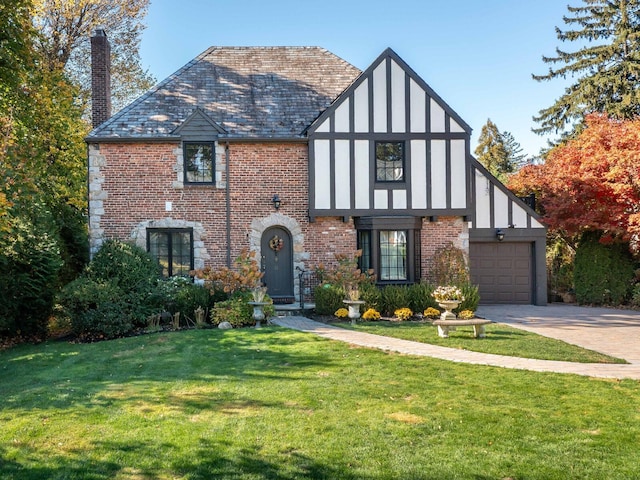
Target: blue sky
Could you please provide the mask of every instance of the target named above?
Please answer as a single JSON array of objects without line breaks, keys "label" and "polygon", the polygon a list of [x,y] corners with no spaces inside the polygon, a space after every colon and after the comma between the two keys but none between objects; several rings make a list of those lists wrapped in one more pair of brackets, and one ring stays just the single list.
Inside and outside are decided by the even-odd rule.
[{"label": "blue sky", "polygon": [[210,46],[321,46],[336,54],[362,70],[366,69],[385,48],[390,47],[416,71],[473,129],[472,150],[476,147],[480,130],[489,117],[503,131],[510,131],[528,155],[536,155],[549,139],[531,132],[536,125],[532,118],[540,109],[550,106],[561,94],[571,79],[539,83],[530,78],[532,73],[541,74],[549,70],[541,55],[553,56],[556,47],[573,50],[571,45],[561,45],[556,37],[555,26],[563,27],[562,17],[568,13],[566,4],[579,5],[578,0],[340,0],[293,1],[287,0],[182,0],[151,0],[141,47],[142,64],[160,81],[170,75]]}]

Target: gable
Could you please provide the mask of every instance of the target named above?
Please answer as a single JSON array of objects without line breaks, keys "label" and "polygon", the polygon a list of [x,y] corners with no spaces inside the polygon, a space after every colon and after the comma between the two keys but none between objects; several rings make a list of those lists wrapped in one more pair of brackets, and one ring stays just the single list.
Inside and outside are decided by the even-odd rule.
[{"label": "gable", "polygon": [[225,134],[226,132],[223,128],[214,121],[200,108],[196,108],[192,114],[178,127],[172,132],[175,135],[179,135],[182,139],[192,141],[210,141],[214,137]]},{"label": "gable", "polygon": [[462,133],[471,134],[471,128],[391,49],[387,49],[378,58],[308,129],[309,135],[318,132],[359,133]]},{"label": "gable", "polygon": [[510,191],[477,160],[473,158],[472,167],[473,184],[472,182],[474,212],[470,222],[471,231],[477,230],[488,229],[492,231],[496,229],[545,229],[537,214],[521,200]]},{"label": "gable", "polygon": [[[310,149],[310,210],[313,215],[332,215],[347,216],[388,214],[397,215],[430,216],[445,215],[466,216],[471,214],[469,160],[470,127],[401,59],[388,48],[327,110],[318,117],[308,130]],[[377,144],[389,142],[401,145],[403,154],[402,181],[386,181],[379,176],[376,160]]]}]

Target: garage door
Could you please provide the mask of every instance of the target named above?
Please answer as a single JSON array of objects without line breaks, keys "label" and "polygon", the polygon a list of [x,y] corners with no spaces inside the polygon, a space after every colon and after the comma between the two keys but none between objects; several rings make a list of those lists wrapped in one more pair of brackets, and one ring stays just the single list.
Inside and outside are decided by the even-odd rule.
[{"label": "garage door", "polygon": [[532,304],[533,272],[532,257],[532,243],[511,243],[507,242],[501,243],[470,243],[470,270],[472,282],[479,286],[480,302],[484,304]]}]

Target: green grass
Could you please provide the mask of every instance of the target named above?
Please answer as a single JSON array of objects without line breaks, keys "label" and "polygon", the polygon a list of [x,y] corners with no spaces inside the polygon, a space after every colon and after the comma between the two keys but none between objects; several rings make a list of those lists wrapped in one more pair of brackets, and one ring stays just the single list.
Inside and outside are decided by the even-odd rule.
[{"label": "green grass", "polygon": [[513,356],[525,358],[586,363],[629,363],[624,360],[616,358],[600,353],[502,324],[492,324],[486,325],[486,338],[478,339],[473,337],[473,327],[469,326],[461,327],[450,333],[448,338],[438,337],[437,328],[430,323],[422,322],[413,322],[381,321],[379,322],[358,322],[355,326],[348,322],[337,323],[336,326],[396,338],[484,353]]},{"label": "green grass", "polygon": [[614,381],[468,365],[359,348],[276,327],[259,330],[197,330],[149,335],[93,344],[48,343],[34,346],[24,345],[0,352],[0,479],[30,479],[340,479],[542,479],[569,478],[612,479],[635,478],[640,460],[640,382]]}]

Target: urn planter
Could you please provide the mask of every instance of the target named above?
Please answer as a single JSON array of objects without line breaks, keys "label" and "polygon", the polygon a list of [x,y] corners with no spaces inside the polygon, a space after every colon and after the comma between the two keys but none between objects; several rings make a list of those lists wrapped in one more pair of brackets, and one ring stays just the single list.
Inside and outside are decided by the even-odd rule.
[{"label": "urn planter", "polygon": [[351,324],[356,324],[357,319],[361,317],[360,310],[360,306],[366,302],[359,300],[342,300],[347,305],[348,309],[348,316],[351,320]]},{"label": "urn planter", "polygon": [[265,319],[264,306],[269,304],[269,302],[259,302],[254,301],[248,302],[253,308],[253,318],[256,322],[255,328],[261,328],[261,321]]}]

